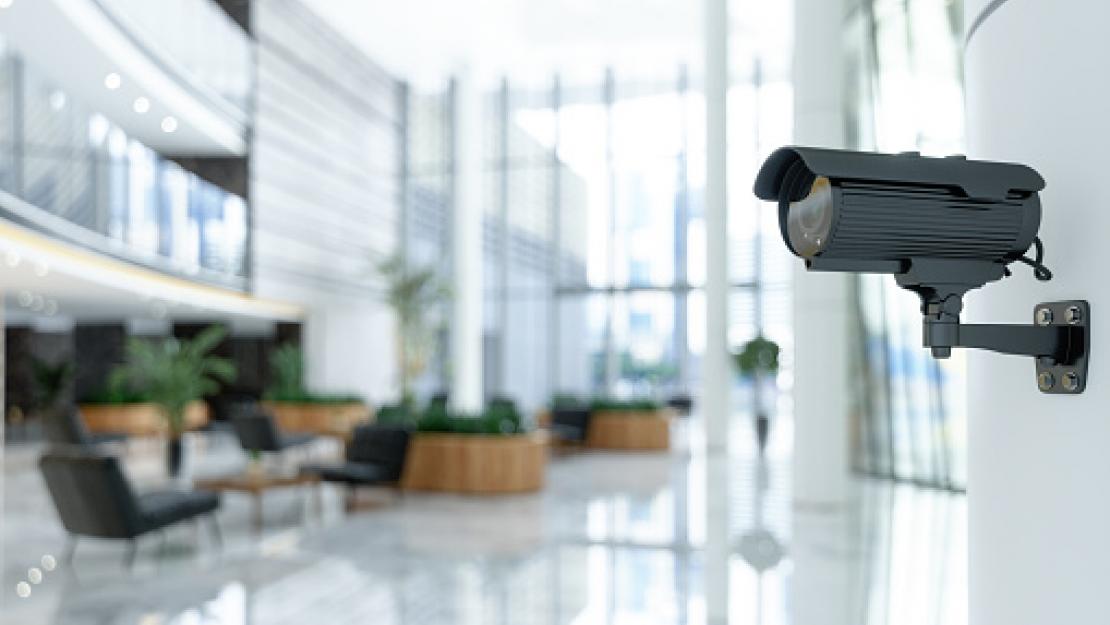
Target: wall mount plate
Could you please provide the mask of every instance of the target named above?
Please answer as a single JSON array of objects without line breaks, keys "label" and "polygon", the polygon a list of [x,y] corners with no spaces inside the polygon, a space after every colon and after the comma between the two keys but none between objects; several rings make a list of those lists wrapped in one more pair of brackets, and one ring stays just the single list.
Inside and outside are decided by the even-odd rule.
[{"label": "wall mount plate", "polygon": [[1059,363],[1050,358],[1036,358],[1036,383],[1041,392],[1047,394],[1075,395],[1084,392],[1088,376],[1088,360],[1090,352],[1090,306],[1086,300],[1069,300],[1067,301],[1045,302],[1036,305],[1033,314],[1034,325],[1046,327],[1068,327],[1077,328],[1081,331],[1071,333],[1072,341],[1080,341],[1081,345],[1077,356],[1067,363]]}]

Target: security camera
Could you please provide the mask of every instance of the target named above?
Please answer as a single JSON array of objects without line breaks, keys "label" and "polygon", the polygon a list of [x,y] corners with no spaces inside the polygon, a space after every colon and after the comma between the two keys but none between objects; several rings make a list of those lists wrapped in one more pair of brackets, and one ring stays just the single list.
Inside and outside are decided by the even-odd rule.
[{"label": "security camera", "polygon": [[965,293],[1011,275],[1010,264],[1018,262],[1030,265],[1037,280],[1048,281],[1053,276],[1044,263],[1044,247],[1037,235],[1041,219],[1039,193],[1046,184],[1038,173],[1026,165],[969,160],[964,157],[928,158],[917,153],[883,154],[801,147],[782,147],[767,157],[756,178],[755,193],[760,199],[778,201],[780,230],[787,247],[813,271],[893,274],[898,284],[921,297],[924,320],[924,343],[938,359],[950,356],[952,347],[969,347],[1036,357],[1038,387],[1045,393],[1077,394],[1085,390],[1090,321],[1089,304],[1082,300],[1043,303],[1034,308],[1034,326],[975,325],[958,323]]}]

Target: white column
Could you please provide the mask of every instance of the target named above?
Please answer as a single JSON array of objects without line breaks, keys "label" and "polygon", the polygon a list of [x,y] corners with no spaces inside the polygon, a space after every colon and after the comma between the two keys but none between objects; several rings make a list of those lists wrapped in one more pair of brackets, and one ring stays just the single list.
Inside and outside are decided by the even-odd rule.
[{"label": "white column", "polygon": [[1092,308],[1092,359],[1087,391],[1078,397],[1043,395],[1036,389],[1032,359],[973,352],[969,361],[969,594],[971,622],[976,625],[1043,625],[1047,623],[1110,623],[1110,497],[1105,493],[1110,467],[1110,284],[1104,279],[1110,212],[1106,206],[1107,142],[1110,138],[1110,84],[1106,79],[1110,45],[1105,29],[1110,20],[1110,2],[1067,0],[1044,2],[967,0],[965,24],[976,25],[965,50],[969,157],[1023,162],[1037,169],[1046,179],[1040,235],[1047,249],[1046,262],[1056,276],[1050,283],[1037,283],[1023,266],[1015,265],[1015,276],[971,293],[967,301],[969,321],[1030,323],[1035,303],[1060,299],[1088,299]]},{"label": "white column", "polygon": [[483,288],[482,271],[482,221],[483,215],[480,178],[481,106],[481,96],[475,86],[472,73],[465,68],[456,78],[454,94],[454,189],[453,239],[452,243],[454,282],[452,286],[454,317],[452,321],[451,399],[455,409],[470,412],[480,410],[483,404],[482,315]]},{"label": "white column", "polygon": [[727,339],[728,292],[727,141],[726,107],[728,82],[728,9],[726,0],[706,0],[706,67],[705,90],[707,135],[706,186],[706,253],[707,271],[705,288],[706,298],[706,344],[703,362],[703,382],[701,406],[706,425],[707,444],[710,450],[723,450],[727,448],[729,413],[730,368]]},{"label": "white column", "polygon": [[703,381],[701,411],[704,420],[707,452],[707,526],[705,591],[708,623],[727,623],[729,603],[729,469],[727,459],[730,417],[730,367],[727,336],[728,311],[727,120],[727,94],[729,81],[728,48],[729,27],[728,0],[705,0],[705,93],[707,134],[705,219],[706,223],[706,343],[703,360]]},{"label": "white column", "polygon": [[[850,278],[847,274],[807,272],[799,260],[794,271],[795,384],[793,392],[795,425],[794,458],[794,497],[799,506],[840,507],[848,496],[850,479],[849,438],[850,356]],[[844,148],[846,115],[844,110],[841,28],[845,2],[824,0],[797,0],[795,10],[794,90],[795,98],[795,143],[799,145]]]},{"label": "white column", "polygon": [[[795,561],[792,585],[795,599],[791,603],[792,622],[798,625],[850,625],[852,621],[853,577],[843,554],[853,548],[850,539],[854,518],[846,504],[851,498],[849,398],[852,344],[851,276],[837,273],[809,273],[798,260],[794,273],[794,455],[793,459],[795,540],[790,550]],[[846,148],[841,30],[846,2],[823,0],[796,0],[793,81],[795,99],[794,142],[799,145]]]}]

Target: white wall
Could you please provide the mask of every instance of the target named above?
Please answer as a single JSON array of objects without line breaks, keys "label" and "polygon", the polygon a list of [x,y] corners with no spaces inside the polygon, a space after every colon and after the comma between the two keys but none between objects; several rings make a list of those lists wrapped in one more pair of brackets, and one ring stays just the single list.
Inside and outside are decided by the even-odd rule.
[{"label": "white wall", "polygon": [[[1110,138],[1110,83],[1106,80],[1110,46],[1105,27],[1110,21],[1110,4],[1100,0],[1010,1],[999,6],[974,34],[965,51],[970,156],[1028,163],[1044,176],[1042,237],[1047,249],[1046,261],[1057,277],[1050,283],[1036,283],[1022,267],[1012,277],[968,296],[969,320],[1030,323],[1034,304],[1044,300],[1084,298],[1091,302],[1093,323],[1090,380],[1084,396],[1044,396],[1035,388],[1034,363],[1028,358],[976,353],[969,360],[969,464],[970,616],[974,625],[1022,625],[1110,623],[1110,497],[1105,493],[1110,470],[1110,386],[1106,385],[1110,347],[1110,288],[1103,276],[1110,217],[1106,204],[1107,142]],[[987,4],[986,0],[967,1],[965,23],[972,25]]]},{"label": "white wall", "polygon": [[252,27],[258,40],[258,95],[251,163],[251,200],[254,211],[253,286],[259,296],[300,303],[308,310],[304,334],[307,382],[315,390],[361,393],[374,402],[394,398],[398,393],[394,328],[389,311],[381,299],[382,286],[375,274],[375,263],[393,251],[397,239],[400,202],[397,174],[400,147],[398,125],[401,118],[398,82],[296,0],[268,0],[252,3]]}]

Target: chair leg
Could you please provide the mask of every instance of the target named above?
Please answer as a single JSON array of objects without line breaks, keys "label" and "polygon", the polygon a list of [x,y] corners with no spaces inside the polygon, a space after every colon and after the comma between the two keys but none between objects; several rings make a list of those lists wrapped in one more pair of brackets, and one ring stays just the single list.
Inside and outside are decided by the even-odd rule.
[{"label": "chair leg", "polygon": [[66,564],[72,564],[75,556],[79,538],[76,534],[69,534],[67,538],[65,550],[63,558]]},{"label": "chair leg", "polygon": [[214,542],[218,549],[223,549],[223,539],[218,519],[214,512],[208,515],[209,525],[210,531]]},{"label": "chair leg", "polygon": [[168,538],[167,531],[163,529],[159,531],[160,539],[158,551],[158,559],[160,562],[165,559],[167,547]]},{"label": "chair leg", "polygon": [[129,569],[133,568],[136,559],[137,551],[137,538],[130,538],[128,541],[128,546],[125,555],[124,562],[125,568]]}]

